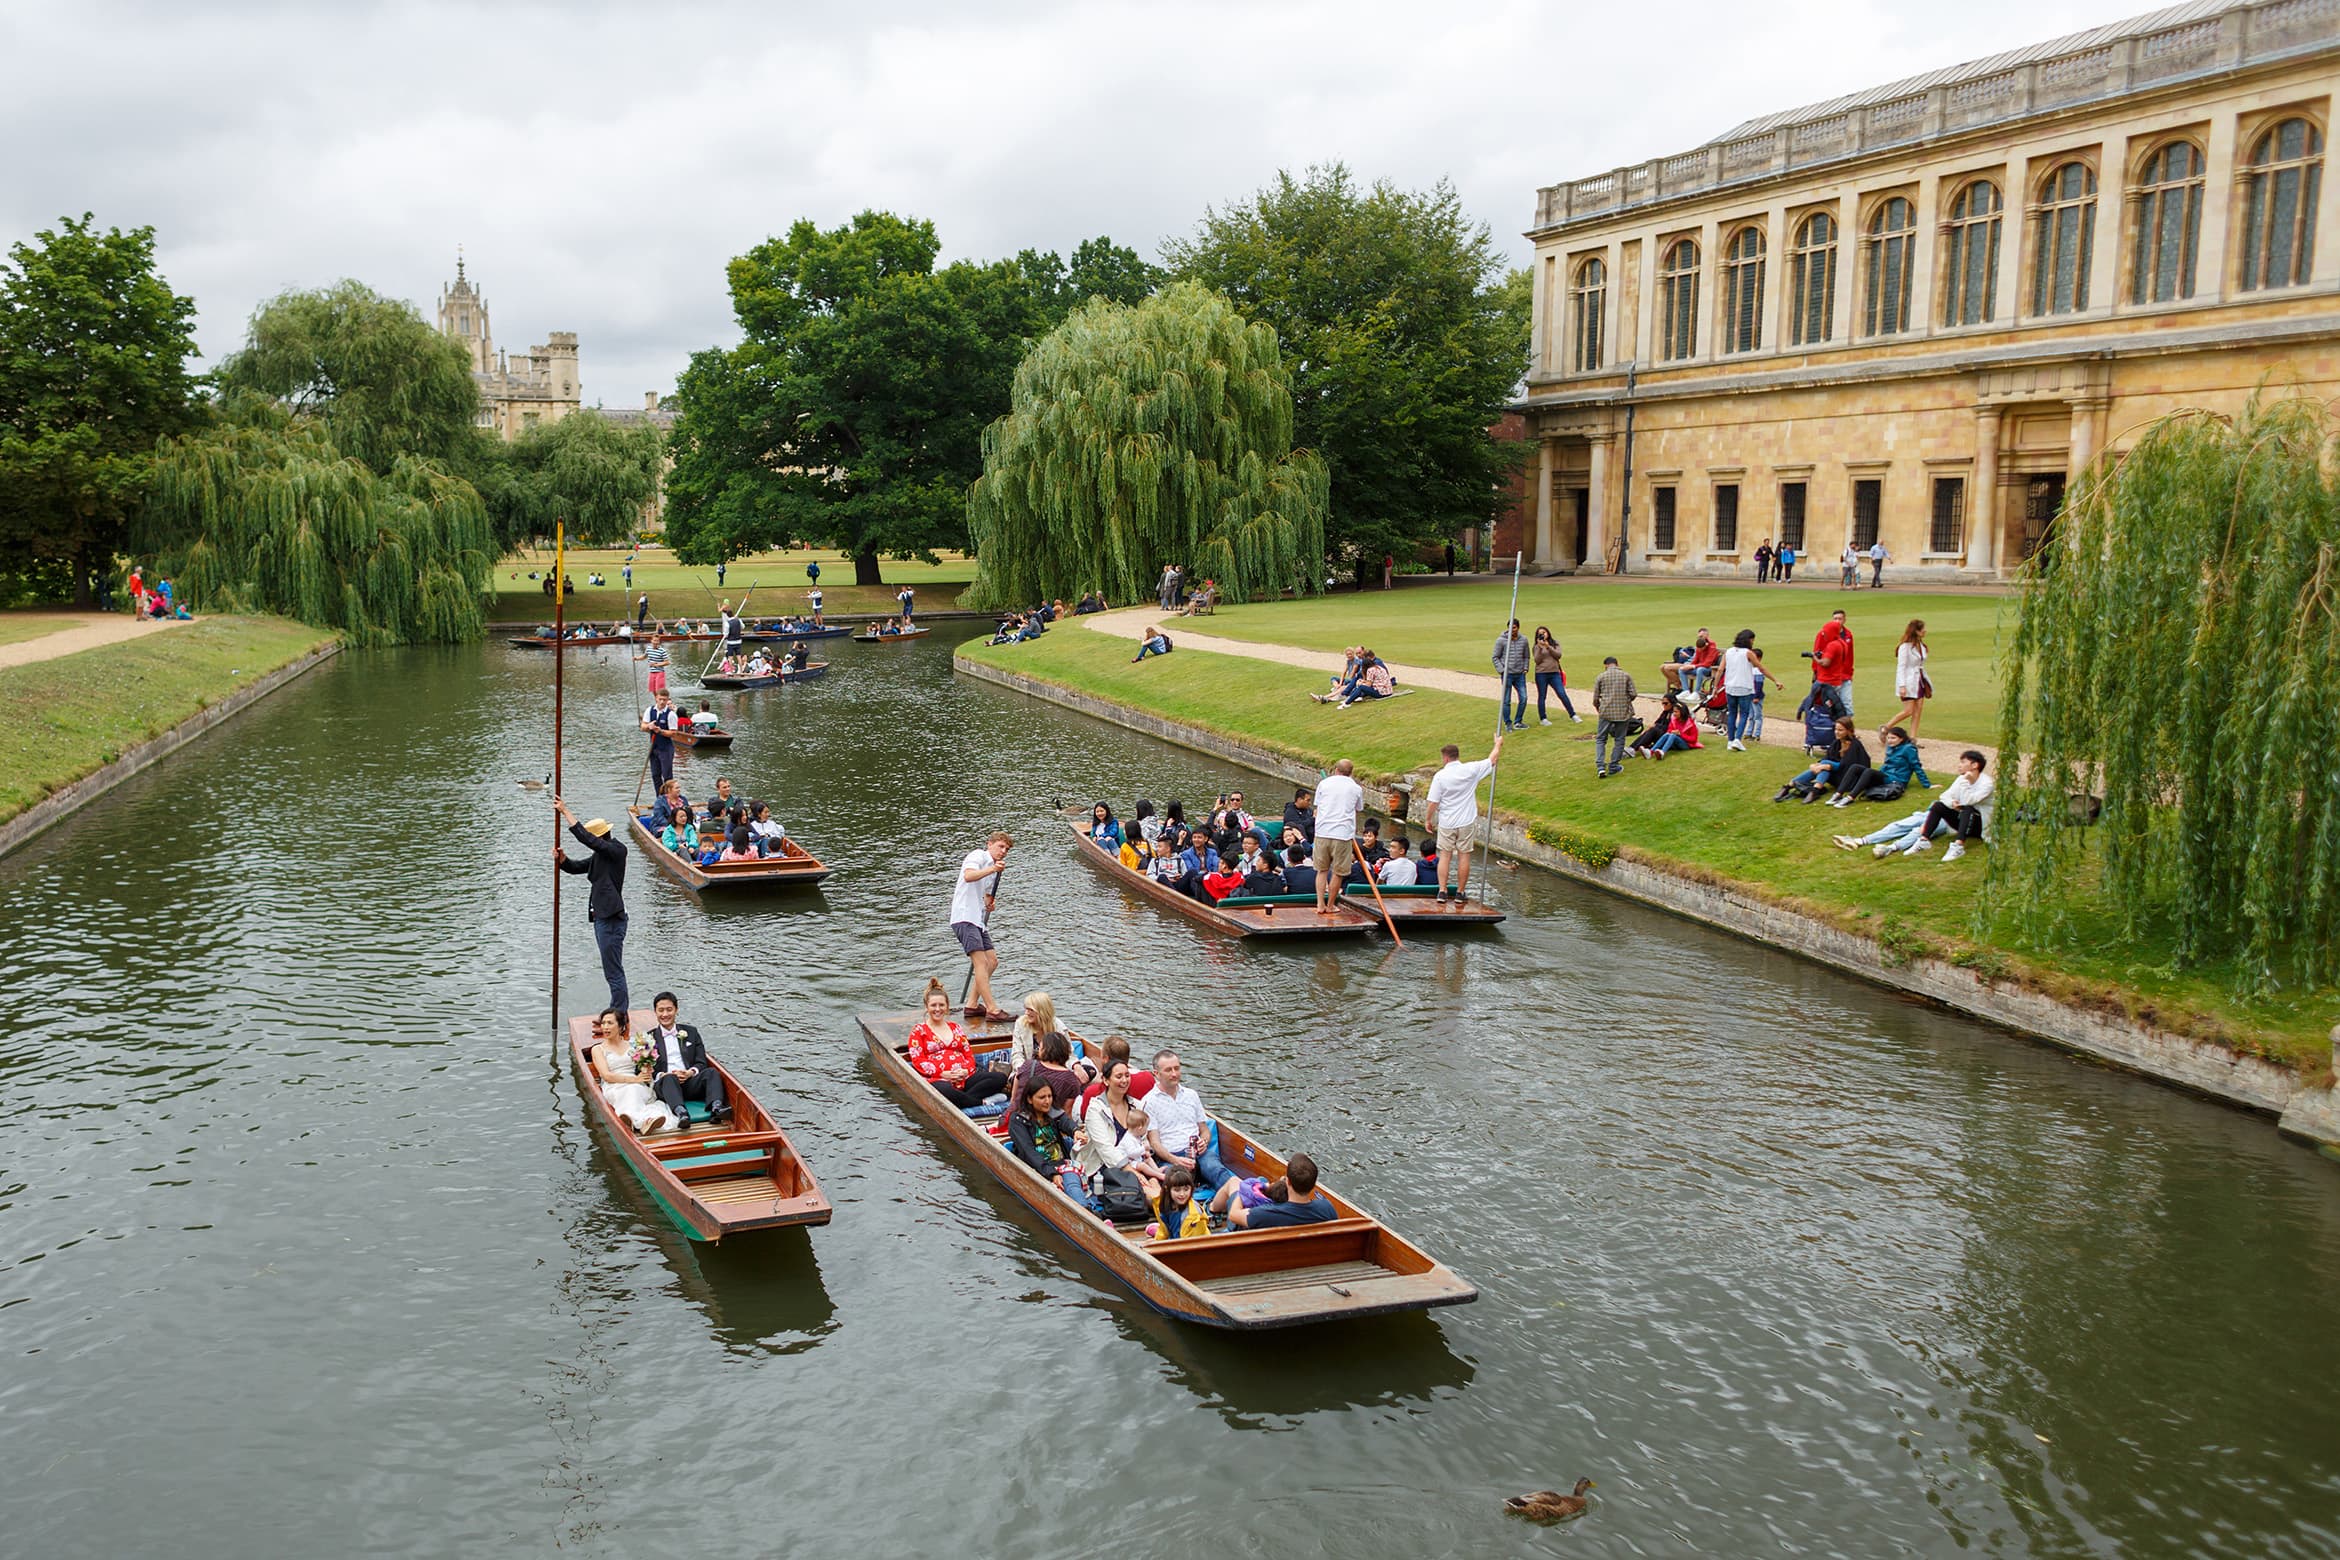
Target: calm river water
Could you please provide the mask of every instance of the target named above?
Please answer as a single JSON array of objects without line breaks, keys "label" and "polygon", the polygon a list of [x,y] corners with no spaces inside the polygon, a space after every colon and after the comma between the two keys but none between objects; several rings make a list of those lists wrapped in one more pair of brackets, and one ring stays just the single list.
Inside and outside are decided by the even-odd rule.
[{"label": "calm river water", "polygon": [[[714,1046],[785,1118],[837,1204],[833,1226],[718,1250],[689,1244],[589,1131],[549,1026],[547,809],[513,782],[547,769],[547,660],[501,648],[347,655],[0,863],[0,975],[15,1001],[0,1089],[0,1552],[30,1557],[519,1554],[1508,1555],[2340,1554],[2340,1170],[2267,1126],[1528,871],[1500,875],[1510,924],[1479,940],[1255,951],[1123,900],[1049,833],[1055,799],[1204,797],[1235,776],[1196,757],[949,674],[946,645],[880,650],[841,644],[825,683],[725,699],[742,737],[727,759],[683,758],[692,793],[729,772],[841,871],[802,902],[702,906],[637,860],[628,885],[636,994],[675,985]],[[998,822],[1025,834],[1002,890],[1003,993],[1048,988],[1076,1028],[1180,1045],[1204,1098],[1277,1144],[1314,1149],[1332,1178],[1482,1286],[1478,1304],[1429,1316],[1237,1339],[1157,1320],[906,1117],[867,1064],[851,1018],[964,968],[941,922],[956,859]],[[571,671],[570,795],[615,817],[639,772],[631,663],[604,651]],[[1597,1478],[1592,1516],[1557,1532],[1505,1517],[1503,1494]],[[572,1012],[604,1000],[578,894],[567,897],[565,997]]]}]

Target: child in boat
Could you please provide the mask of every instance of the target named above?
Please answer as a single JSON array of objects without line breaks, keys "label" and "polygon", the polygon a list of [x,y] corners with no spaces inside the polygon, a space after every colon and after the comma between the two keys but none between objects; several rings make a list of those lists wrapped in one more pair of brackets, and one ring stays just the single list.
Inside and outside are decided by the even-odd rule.
[{"label": "child in boat", "polygon": [[1119,852],[1119,857],[1124,867],[1143,872],[1151,858],[1152,852],[1150,844],[1142,838],[1133,838],[1123,842]]},{"label": "child in boat", "polygon": [[1148,1239],[1184,1239],[1210,1234],[1208,1216],[1203,1204],[1194,1198],[1194,1174],[1183,1165],[1173,1165],[1165,1172],[1161,1195],[1150,1200],[1156,1218],[1146,1229]]},{"label": "child in boat", "polygon": [[686,857],[697,853],[699,849],[699,838],[693,813],[686,803],[672,814],[670,820],[660,833],[660,842],[669,851]]},{"label": "child in boat", "polygon": [[753,862],[761,859],[754,847],[750,833],[744,823],[735,823],[727,836],[724,849],[720,852],[719,859],[722,863]]},{"label": "child in boat", "polygon": [[1151,1120],[1133,1098],[1128,1107],[1128,1121],[1124,1140],[1126,1159],[1123,1167],[1149,1187],[1160,1184],[1165,1176],[1165,1170],[1153,1157],[1147,1143]]}]

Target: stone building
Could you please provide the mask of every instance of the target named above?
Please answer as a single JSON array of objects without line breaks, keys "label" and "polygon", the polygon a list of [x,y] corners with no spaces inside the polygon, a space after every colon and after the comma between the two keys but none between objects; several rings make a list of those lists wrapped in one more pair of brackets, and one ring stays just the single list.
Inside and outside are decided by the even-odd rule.
[{"label": "stone building", "polygon": [[572,332],[555,332],[526,354],[508,357],[493,345],[487,302],[468,280],[460,253],[457,278],[443,290],[439,302],[439,330],[465,347],[481,397],[478,425],[493,428],[506,440],[516,439],[529,427],[556,422],[580,407],[577,336]]},{"label": "stone building", "polygon": [[1999,578],[2046,542],[2071,477],[2172,408],[2237,411],[2260,386],[2340,396],[2340,190],[2321,176],[2340,59],[2340,0],[2196,0],[2135,19],[1743,124],[1701,148],[1542,189],[1535,228],[1534,362],[1519,409],[1538,443],[1532,562],[1693,574],[1752,573],[1752,551],[1765,539],[1790,541],[1817,563],[1882,537],[1902,577]]}]

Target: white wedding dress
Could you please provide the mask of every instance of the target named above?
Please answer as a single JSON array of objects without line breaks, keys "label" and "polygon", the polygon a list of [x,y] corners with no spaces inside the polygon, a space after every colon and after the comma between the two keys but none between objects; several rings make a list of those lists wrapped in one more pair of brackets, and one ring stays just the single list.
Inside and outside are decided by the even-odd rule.
[{"label": "white wedding dress", "polygon": [[[604,1081],[601,1086],[604,1097],[612,1111],[620,1118],[640,1124],[644,1132],[665,1131],[676,1125],[674,1115],[646,1084],[635,1082],[613,1083]],[[596,1058],[604,1066],[611,1065],[605,1054]]]}]

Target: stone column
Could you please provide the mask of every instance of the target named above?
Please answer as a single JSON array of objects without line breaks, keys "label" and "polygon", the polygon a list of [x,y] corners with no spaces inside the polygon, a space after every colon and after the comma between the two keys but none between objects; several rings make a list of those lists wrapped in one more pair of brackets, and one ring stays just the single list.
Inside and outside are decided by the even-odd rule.
[{"label": "stone column", "polygon": [[1586,567],[1596,572],[1605,571],[1607,554],[1606,523],[1609,512],[1609,463],[1613,437],[1605,432],[1589,435],[1588,521]]},{"label": "stone column", "polygon": [[2120,292],[2120,245],[2128,229],[2124,218],[2130,214],[2125,195],[2128,141],[2123,136],[2108,136],[2099,148],[2098,194],[2090,264],[2088,314],[2111,313],[2116,309]]},{"label": "stone column", "polygon": [[1538,469],[1534,532],[1531,544],[1523,538],[1533,564],[1539,570],[1548,567],[1551,551],[1553,447],[1549,437],[1538,437]]},{"label": "stone column", "polygon": [[1933,173],[1922,175],[1914,202],[1911,266],[1911,317],[1907,322],[1906,335],[1925,336],[1934,333],[1939,314],[1936,292],[1936,256],[1939,245],[1939,204],[1941,180]]},{"label": "stone column", "polygon": [[[2101,417],[2108,403],[2104,398],[2079,398],[2070,402],[2070,425],[2068,449],[2066,506],[2071,502],[2070,486],[2076,483],[2094,461],[2099,451]],[[2079,532],[2078,526],[2065,525],[2066,544],[2077,549]]]},{"label": "stone column", "polygon": [[1998,465],[2002,412],[1996,404],[1976,407],[1976,448],[1973,483],[1974,491],[1970,498],[1966,547],[1966,568],[1971,573],[1996,574],[2001,518]]},{"label": "stone column", "polygon": [[[2241,187],[2236,174],[2237,158],[2235,115],[2222,113],[2212,120],[2205,147],[2206,172],[2197,257],[2195,299],[2220,299],[2229,295],[2231,287],[2230,261],[2235,251],[2229,235],[2236,214],[2242,210]],[[2326,180],[2328,198],[2332,181]]]},{"label": "stone column", "polygon": [[2010,322],[2027,317],[2029,298],[2024,292],[2021,259],[2029,222],[2029,192],[2026,184],[2027,164],[2022,156],[2011,157],[2002,173],[2002,198],[1999,262],[1992,315],[1993,321]]}]

